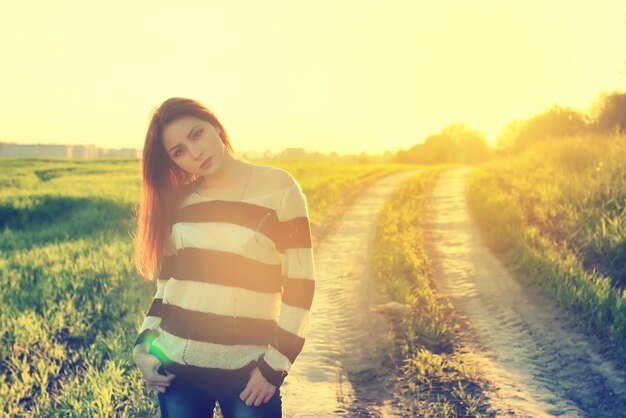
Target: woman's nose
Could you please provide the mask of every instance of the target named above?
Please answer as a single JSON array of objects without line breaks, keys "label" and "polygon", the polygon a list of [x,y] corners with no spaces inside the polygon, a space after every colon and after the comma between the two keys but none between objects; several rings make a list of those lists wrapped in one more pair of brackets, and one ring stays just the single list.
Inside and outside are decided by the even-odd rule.
[{"label": "woman's nose", "polygon": [[194,159],[198,159],[201,157],[203,152],[201,148],[196,146],[197,147],[191,146],[190,149],[191,154]]}]

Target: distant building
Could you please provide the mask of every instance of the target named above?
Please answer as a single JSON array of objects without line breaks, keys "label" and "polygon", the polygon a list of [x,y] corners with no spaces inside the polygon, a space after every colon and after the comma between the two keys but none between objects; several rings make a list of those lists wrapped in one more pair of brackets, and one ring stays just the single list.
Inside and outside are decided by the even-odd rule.
[{"label": "distant building", "polygon": [[141,150],[129,148],[113,149],[103,149],[99,149],[99,157],[118,158],[141,158]]},{"label": "distant building", "polygon": [[93,144],[83,145],[68,145],[46,144],[28,144],[6,143],[0,142],[0,157],[27,157],[34,158],[38,157],[49,158],[86,158],[90,159],[103,157],[114,158],[140,158],[141,153],[140,150],[129,148],[114,149],[100,148]]},{"label": "distant building", "polygon": [[98,148],[92,144],[87,145],[67,145],[68,151],[68,158],[94,158],[98,157]]},{"label": "distant building", "polygon": [[5,157],[68,157],[68,146],[64,145],[29,144],[4,143],[0,143],[0,156]]}]

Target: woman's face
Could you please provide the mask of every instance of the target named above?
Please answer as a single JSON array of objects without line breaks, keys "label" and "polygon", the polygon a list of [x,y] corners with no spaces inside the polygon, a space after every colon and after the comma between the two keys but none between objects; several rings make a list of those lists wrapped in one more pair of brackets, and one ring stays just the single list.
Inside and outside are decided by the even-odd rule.
[{"label": "woman's face", "polygon": [[222,163],[226,149],[219,135],[219,129],[208,122],[194,117],[182,117],[168,124],[163,130],[162,135],[163,145],[167,154],[177,166],[189,173],[205,177],[218,170]]}]

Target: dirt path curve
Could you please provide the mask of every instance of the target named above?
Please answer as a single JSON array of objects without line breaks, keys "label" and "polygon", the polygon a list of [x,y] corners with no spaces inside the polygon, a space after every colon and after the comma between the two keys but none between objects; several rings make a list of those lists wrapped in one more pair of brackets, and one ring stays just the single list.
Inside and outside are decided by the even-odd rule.
[{"label": "dirt path curve", "polygon": [[467,336],[474,335],[474,342],[468,337],[464,349],[474,363],[478,364],[489,380],[493,381],[493,390],[486,393],[498,416],[535,417],[551,416],[626,417],[626,373],[616,364],[602,357],[592,339],[574,330],[566,314],[557,309],[553,303],[534,288],[521,287],[506,269],[484,244],[477,228],[469,216],[464,191],[470,168],[463,167],[443,171],[434,189],[432,212],[427,215],[430,221],[427,232],[436,269],[439,291],[450,296],[456,308],[465,314],[472,327]]},{"label": "dirt path curve", "polygon": [[391,174],[374,183],[348,207],[334,227],[317,246],[314,251],[316,266],[316,292],[311,310],[311,321],[308,335],[303,349],[293,366],[281,389],[284,417],[363,417],[400,416],[395,413],[391,395],[386,388],[386,378],[390,366],[385,364],[385,353],[389,352],[388,327],[386,319],[380,315],[368,312],[370,306],[380,302],[370,264],[373,241],[379,213],[395,188],[419,171],[419,169]]}]

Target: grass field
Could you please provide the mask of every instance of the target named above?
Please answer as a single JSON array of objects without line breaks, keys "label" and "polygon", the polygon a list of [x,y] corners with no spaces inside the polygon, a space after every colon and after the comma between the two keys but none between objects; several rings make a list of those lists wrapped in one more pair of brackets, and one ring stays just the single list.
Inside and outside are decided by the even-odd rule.
[{"label": "grass field", "polygon": [[[158,416],[158,407],[155,394],[144,387],[141,376],[132,359],[132,346],[139,326],[154,294],[154,283],[145,283],[139,278],[132,261],[133,210],[140,193],[140,163],[133,160],[4,159],[0,171],[0,215],[2,235],[0,243],[0,414],[13,417],[84,416],[94,417],[117,416]],[[402,165],[312,163],[295,161],[273,164],[289,170],[302,186],[308,200],[312,226],[315,234],[322,233],[330,221],[340,213],[347,201],[365,186],[386,173],[406,167]],[[254,163],[268,165],[272,163],[259,161]]]},{"label": "grass field", "polygon": [[[4,159],[0,168],[0,300],[0,414],[13,417],[94,416],[159,416],[155,393],[146,389],[132,358],[132,345],[154,292],[155,284],[141,281],[132,262],[133,212],[140,193],[140,166],[138,160]],[[572,314],[587,330],[602,336],[626,358],[626,175],[626,140],[570,138],[537,146],[518,156],[481,165],[474,169],[467,188],[470,207],[490,247],[516,272],[519,278],[538,284]],[[407,408],[440,416],[475,415],[481,399],[477,378],[471,368],[456,357],[452,332],[457,325],[450,307],[432,289],[433,274],[421,227],[435,180],[443,165],[427,169],[396,190],[380,216],[373,265],[385,298],[410,305],[410,314],[394,322],[397,371],[406,381],[404,396],[411,401]],[[314,242],[319,241],[351,200],[379,177],[407,166],[398,164],[352,164],[254,161],[258,164],[284,167],[300,182],[307,197]]]},{"label": "grass field", "polygon": [[516,270],[520,279],[538,284],[570,313],[587,332],[593,332],[610,341],[626,360],[626,166],[626,137],[593,137],[589,138],[566,138],[549,142],[530,149],[520,156],[483,165],[474,171],[468,189],[468,198],[474,216],[478,221],[491,247]]}]

